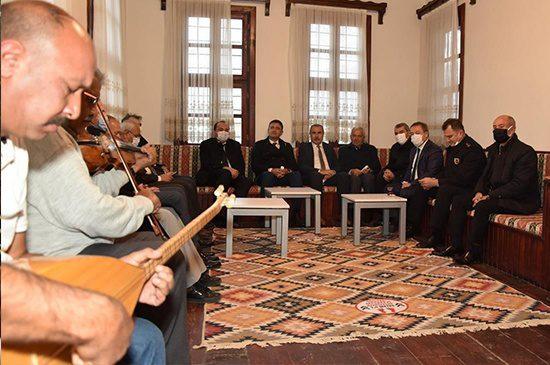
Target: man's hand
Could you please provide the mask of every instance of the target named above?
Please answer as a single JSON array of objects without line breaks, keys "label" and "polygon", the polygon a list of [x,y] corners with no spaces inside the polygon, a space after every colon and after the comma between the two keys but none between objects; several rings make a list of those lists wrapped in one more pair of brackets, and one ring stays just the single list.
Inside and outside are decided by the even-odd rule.
[{"label": "man's hand", "polygon": [[402,189],[408,188],[412,185],[407,181],[403,181],[402,184]]},{"label": "man's hand", "polygon": [[145,196],[146,198],[150,199],[153,204],[153,212],[157,212],[160,208],[161,207],[161,203],[158,197],[151,189],[146,187],[142,184],[141,183],[138,187],[138,191],[137,195]]},{"label": "man's hand", "polygon": [[362,171],[358,169],[351,169],[349,172],[350,175],[355,176],[360,176],[362,173]]},{"label": "man's hand", "polygon": [[277,177],[278,178],[282,178],[286,175],[285,170],[285,169],[276,168],[272,168],[272,169],[271,173]]},{"label": "man's hand", "polygon": [[418,180],[420,184],[424,190],[428,190],[434,187],[438,187],[439,185],[438,179],[434,178],[426,177],[427,178],[420,179]]},{"label": "man's hand", "polygon": [[90,326],[81,330],[83,333],[84,341],[74,347],[75,354],[79,359],[85,363],[94,364],[111,364],[115,363],[124,356],[130,344],[131,336],[134,326],[133,321],[124,307],[117,301],[111,298],[97,295],[91,300],[96,302],[97,305],[89,306],[88,311]]},{"label": "man's hand", "polygon": [[486,200],[490,197],[487,195],[483,195],[481,192],[477,192],[473,198],[472,200],[473,204],[473,208],[474,207],[481,201]]},{"label": "man's hand", "polygon": [[232,179],[236,179],[239,175],[239,171],[236,169],[232,168],[228,166],[224,167],[224,169],[225,169],[229,171],[230,171],[232,178]]},{"label": "man's hand", "polygon": [[[157,265],[155,268],[155,274],[146,282],[139,299],[139,302],[154,306],[158,306],[163,303],[167,295],[168,295],[174,284],[173,274],[170,268],[162,265]],[[125,262],[135,266],[141,266],[150,260],[160,258],[162,255],[159,250],[154,250],[150,248],[148,248],[134,252],[120,259]]]},{"label": "man's hand", "polygon": [[161,180],[159,180],[165,182],[169,182],[173,181],[173,178],[174,172],[167,172],[161,175],[160,176]]},{"label": "man's hand", "polygon": [[387,169],[385,171],[384,169],[383,177],[385,181],[389,182],[393,181],[393,180],[395,177],[394,173],[391,170]]}]

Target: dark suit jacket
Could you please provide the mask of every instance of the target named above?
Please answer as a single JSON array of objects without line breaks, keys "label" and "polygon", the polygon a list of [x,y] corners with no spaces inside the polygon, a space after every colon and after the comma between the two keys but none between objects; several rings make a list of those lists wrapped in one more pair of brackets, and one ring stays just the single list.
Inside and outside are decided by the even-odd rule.
[{"label": "dark suit jacket", "polygon": [[448,185],[452,186],[465,188],[469,190],[474,188],[485,167],[486,159],[483,148],[474,140],[470,136],[466,135],[464,139],[457,146],[447,147],[445,157],[445,165],[438,178],[440,186]]},{"label": "dark suit jacket", "polygon": [[487,194],[493,199],[502,199],[503,208],[507,208],[530,214],[537,210],[541,206],[538,178],[537,158],[536,153],[532,147],[520,141],[515,133],[506,145],[505,158],[504,164],[498,174],[498,181],[491,182],[491,178],[496,165],[494,160],[498,157],[499,151],[499,144],[495,143],[487,148],[488,154],[488,161],[484,171],[476,185],[476,192]]},{"label": "dark suit jacket", "polygon": [[[319,170],[314,168],[314,153],[313,149],[314,147],[312,142],[305,143],[301,143],[299,147],[298,164],[301,174],[311,173]],[[339,167],[337,158],[333,148],[327,143],[322,142],[322,146],[325,154],[329,165],[329,169],[339,171]]]},{"label": "dark suit jacket", "polygon": [[138,144],[138,147],[141,147],[149,143],[145,137],[144,138],[141,134],[140,136],[140,140]]},{"label": "dark suit jacket", "polygon": [[406,172],[409,162],[410,151],[414,146],[409,138],[406,143],[402,145],[395,143],[391,148],[389,152],[389,160],[388,165],[383,168],[382,170],[390,169],[396,177],[394,181],[401,182]]},{"label": "dark suit jacket", "polygon": [[[224,165],[224,153],[222,144],[215,138],[210,138],[200,143],[200,158],[201,166],[200,171],[210,171],[223,169]],[[238,170],[241,176],[245,176],[245,164],[241,149],[241,144],[233,139],[226,140],[225,153],[232,168],[234,168]]]},{"label": "dark suit jacket", "polygon": [[[443,158],[442,149],[430,140],[427,140],[419,156],[417,171],[418,171],[418,179],[421,179],[425,177],[437,177],[439,174],[443,166]],[[404,176],[404,180],[413,183],[415,178],[411,174],[413,163],[417,148],[415,147],[411,149],[409,157],[409,165]]]},{"label": "dark suit jacket", "polygon": [[298,167],[291,144],[279,139],[280,148],[279,149],[270,143],[269,138],[268,138],[255,142],[252,153],[252,168],[257,177],[258,176],[270,168],[279,168],[283,166],[294,171],[298,171]]},{"label": "dark suit jacket", "polygon": [[340,171],[348,173],[352,169],[362,169],[367,165],[369,166],[373,174],[377,174],[381,171],[381,166],[376,147],[365,142],[359,149],[356,149],[354,145],[350,143],[350,144],[339,147],[339,154],[338,158]]}]

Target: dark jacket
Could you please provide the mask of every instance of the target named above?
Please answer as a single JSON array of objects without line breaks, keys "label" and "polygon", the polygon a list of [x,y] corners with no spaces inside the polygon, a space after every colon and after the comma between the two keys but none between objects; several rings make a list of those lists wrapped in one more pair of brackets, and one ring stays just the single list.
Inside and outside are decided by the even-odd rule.
[{"label": "dark jacket", "polygon": [[407,142],[402,145],[396,142],[391,148],[389,152],[389,162],[382,170],[389,169],[395,176],[394,181],[402,181],[407,169],[409,165],[410,151],[414,146],[408,138]]},{"label": "dark jacket", "polygon": [[223,169],[226,154],[229,163],[231,167],[238,170],[241,176],[245,176],[245,164],[241,149],[241,144],[233,139],[227,139],[225,146],[225,155],[224,154],[223,145],[215,138],[210,138],[200,143],[200,158],[201,166],[200,171],[210,171]]},{"label": "dark jacket", "polygon": [[338,160],[339,162],[340,171],[348,173],[352,169],[362,169],[367,165],[369,166],[373,174],[377,174],[381,170],[381,166],[376,147],[367,143],[362,144],[360,148],[357,148],[352,143],[340,147]]},{"label": "dark jacket", "polygon": [[[314,167],[314,152],[313,150],[314,146],[312,142],[308,142],[306,143],[301,143],[299,147],[298,160],[298,165],[301,173],[304,174],[314,172],[319,170]],[[332,170],[339,171],[339,167],[337,158],[333,148],[327,143],[322,142],[322,146],[325,154],[329,165],[328,169]]]},{"label": "dark jacket", "polygon": [[140,136],[140,140],[138,144],[138,147],[141,147],[149,143],[145,137],[144,138],[141,134]]},{"label": "dark jacket", "polygon": [[466,135],[465,137],[457,146],[447,147],[445,158],[445,165],[438,179],[440,186],[448,185],[470,189],[474,189],[475,186],[484,169],[486,162],[485,154],[482,147],[474,140],[470,136]]},{"label": "dark jacket", "polygon": [[283,166],[294,171],[298,171],[298,167],[291,144],[279,139],[280,148],[279,149],[270,143],[269,138],[268,138],[255,142],[252,153],[252,168],[257,177],[258,176],[270,168],[279,168]]},{"label": "dark jacket", "polygon": [[[417,171],[418,171],[418,179],[421,179],[425,177],[438,177],[443,165],[443,158],[442,149],[430,140],[427,140],[419,156]],[[413,166],[413,163],[417,148],[413,147],[410,152],[409,159],[409,163],[403,180],[410,182],[414,182],[414,178],[411,174]]]},{"label": "dark jacket", "polygon": [[511,209],[529,214],[534,212],[541,206],[540,193],[538,179],[537,157],[536,153],[532,147],[520,141],[515,133],[504,147],[501,149],[499,144],[496,142],[487,148],[488,154],[487,164],[476,186],[475,190],[484,194],[488,194],[491,199],[503,199],[502,203],[503,207]]}]

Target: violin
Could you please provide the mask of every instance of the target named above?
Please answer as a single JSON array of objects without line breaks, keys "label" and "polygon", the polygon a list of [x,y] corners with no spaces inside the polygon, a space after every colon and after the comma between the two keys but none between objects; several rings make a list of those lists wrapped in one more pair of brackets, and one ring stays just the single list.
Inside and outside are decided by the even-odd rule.
[{"label": "violin", "polygon": [[[91,124],[77,133],[77,143],[80,147],[81,152],[88,168],[91,174],[101,171],[105,171],[112,167],[116,168],[120,168],[122,163],[119,156],[116,154],[116,150],[113,141],[107,136],[107,132],[101,128]],[[135,164],[135,153],[146,155],[141,149],[123,141],[118,141],[123,156],[127,163],[131,165]]]}]

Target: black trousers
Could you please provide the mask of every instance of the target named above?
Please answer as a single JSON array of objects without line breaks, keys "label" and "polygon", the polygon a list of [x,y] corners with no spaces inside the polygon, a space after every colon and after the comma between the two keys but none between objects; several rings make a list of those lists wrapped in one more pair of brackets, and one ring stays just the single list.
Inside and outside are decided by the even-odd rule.
[{"label": "black trousers", "polygon": [[531,214],[535,213],[536,209],[522,209],[522,210],[510,208],[510,206],[518,206],[517,202],[510,199],[495,199],[491,198],[480,202],[473,208],[472,200],[474,193],[459,196],[453,200],[449,225],[452,245],[458,249],[463,249],[462,237],[465,226],[467,211],[475,209],[474,217],[472,219],[468,240],[470,252],[476,257],[480,257],[482,253],[482,244],[485,239],[489,223],[489,216],[492,214]]},{"label": "black trousers", "polygon": [[376,176],[375,183],[375,193],[387,193],[388,191],[388,187],[391,187],[391,190],[394,194],[400,188],[401,184],[401,179],[397,177],[396,177],[391,181],[389,182],[384,179],[383,174],[383,170]]},{"label": "black trousers", "polygon": [[376,188],[376,176],[371,173],[367,173],[359,176],[349,175],[348,173],[349,179],[349,193],[359,193],[363,190],[364,193],[374,193]]},{"label": "black trousers", "polygon": [[238,197],[247,197],[251,186],[252,186],[252,182],[247,178],[241,174],[238,175],[237,178],[233,179],[229,170],[225,169],[216,169],[218,170],[205,171],[201,171],[197,176],[197,184],[201,186],[212,186],[216,188],[221,184],[226,190],[230,187],[233,187],[235,190],[235,195]]},{"label": "black trousers", "polygon": [[[447,224],[453,224],[449,221],[449,217],[451,213],[451,207],[455,205],[454,201],[462,199],[466,196],[471,197],[472,195],[472,189],[449,185],[443,185],[438,190],[436,200],[430,224],[432,234],[437,242],[443,242],[443,237],[444,229]],[[467,215],[465,211],[463,215]],[[454,213],[458,215],[458,212]]]},{"label": "black trousers", "polygon": [[189,201],[186,190],[181,184],[173,183],[166,183],[158,186],[159,192],[156,193],[159,198],[163,207],[170,207],[174,209],[182,221],[186,225],[190,223],[192,219],[190,213],[189,205]]},{"label": "black trousers", "polygon": [[[189,364],[189,348],[186,324],[186,299],[187,295],[185,271],[186,267],[183,254],[179,251],[165,264],[174,272],[174,287],[162,305],[155,307],[144,304],[138,303],[134,315],[147,319],[154,323],[162,332],[164,336],[166,347],[166,358],[167,364]],[[127,255],[133,252],[149,247],[156,249],[163,243],[159,240],[146,242],[129,242],[110,244],[94,244],[89,246],[79,253],[81,255],[94,255],[107,256],[119,258]]]},{"label": "black trousers", "polygon": [[302,172],[302,177],[305,185],[310,187],[316,190],[323,192],[323,186],[336,186],[338,195],[349,192],[349,176],[347,173],[343,172],[336,173],[335,175],[323,182],[324,175],[321,174],[316,171],[311,172]]},{"label": "black trousers", "polygon": [[407,226],[409,226],[413,234],[416,234],[420,232],[422,218],[426,208],[428,199],[437,195],[437,188],[433,188],[429,190],[425,190],[417,183],[415,183],[407,188],[399,190],[398,195],[407,199]]}]

